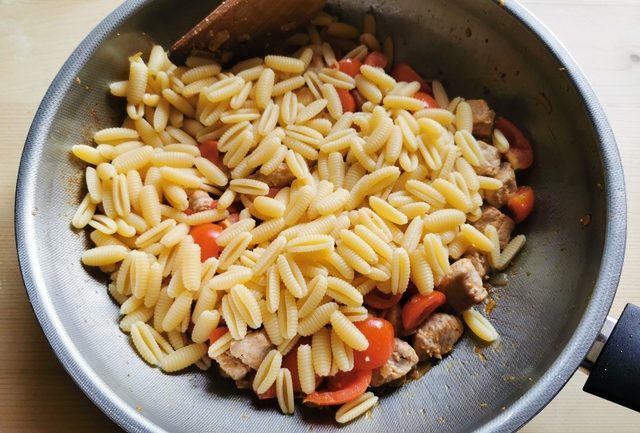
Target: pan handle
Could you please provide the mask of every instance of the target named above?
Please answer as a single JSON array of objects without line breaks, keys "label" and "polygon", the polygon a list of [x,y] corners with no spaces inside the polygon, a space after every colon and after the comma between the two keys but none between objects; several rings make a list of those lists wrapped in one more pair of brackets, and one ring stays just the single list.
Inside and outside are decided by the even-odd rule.
[{"label": "pan handle", "polygon": [[588,372],[589,376],[583,388],[584,391],[640,412],[640,308],[631,304],[627,304],[617,323],[614,319],[608,317],[602,330],[580,367]]}]

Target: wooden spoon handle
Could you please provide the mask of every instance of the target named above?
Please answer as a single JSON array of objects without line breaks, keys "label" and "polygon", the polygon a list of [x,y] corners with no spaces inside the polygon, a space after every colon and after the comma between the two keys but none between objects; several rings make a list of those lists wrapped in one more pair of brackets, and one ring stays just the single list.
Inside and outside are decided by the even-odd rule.
[{"label": "wooden spoon handle", "polygon": [[211,47],[214,51],[223,44],[227,46],[251,40],[261,35],[287,33],[305,24],[323,8],[326,0],[226,0],[173,45],[169,51],[171,58],[179,61],[185,59],[193,49],[207,49]]}]

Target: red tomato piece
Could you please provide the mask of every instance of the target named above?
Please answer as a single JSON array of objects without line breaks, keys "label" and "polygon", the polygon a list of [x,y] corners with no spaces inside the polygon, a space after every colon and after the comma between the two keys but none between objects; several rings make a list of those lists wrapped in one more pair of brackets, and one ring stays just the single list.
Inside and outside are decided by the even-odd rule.
[{"label": "red tomato piece", "polygon": [[218,339],[226,333],[228,332],[228,328],[224,326],[219,326],[211,332],[209,339],[210,343],[211,344],[215,343]]},{"label": "red tomato piece", "polygon": [[517,191],[508,198],[507,205],[511,212],[516,223],[519,223],[523,221],[529,216],[533,209],[535,201],[535,197],[534,190],[529,186],[520,186]]},{"label": "red tomato piece", "polygon": [[354,324],[363,334],[369,342],[368,348],[363,351],[354,351],[354,369],[361,370],[371,370],[380,367],[385,364],[393,352],[394,342],[394,329],[392,324],[387,320],[371,316],[364,321],[354,322]]},{"label": "red tomato piece", "polygon": [[340,99],[343,110],[343,112],[354,112],[356,107],[356,103],[354,98],[348,90],[340,88],[336,89]]},{"label": "red tomato piece", "polygon": [[373,290],[364,296],[364,303],[369,306],[376,309],[384,310],[389,308],[398,303],[402,296],[403,295],[399,293],[395,295],[391,294],[387,294],[383,293],[377,289]]},{"label": "red tomato piece", "polygon": [[430,95],[424,92],[421,91],[416,93],[413,97],[423,102],[425,106],[425,108],[439,108],[439,105],[435,99]]},{"label": "red tomato piece", "polygon": [[328,378],[328,391],[317,391],[307,396],[303,402],[319,406],[338,405],[351,401],[364,393],[370,384],[372,376],[372,370],[354,370],[347,372],[340,372],[333,376]]},{"label": "red tomato piece", "polygon": [[340,71],[345,73],[353,77],[354,77],[360,73],[360,68],[362,63],[357,59],[343,59],[338,62],[338,67]]},{"label": "red tomato piece", "polygon": [[393,67],[391,71],[391,75],[398,81],[410,82],[415,81],[419,82],[421,86],[421,91],[431,94],[432,92],[431,88],[428,82],[409,65],[405,63],[398,63]]},{"label": "red tomato piece", "polygon": [[427,295],[418,294],[411,297],[403,307],[401,315],[404,329],[408,331],[416,328],[422,324],[435,310],[446,302],[446,296],[441,291],[433,291],[431,294]]},{"label": "red tomato piece", "polygon": [[218,142],[214,140],[209,140],[211,141],[206,141],[198,145],[202,158],[203,157],[214,163],[214,164],[222,168],[223,164],[219,154],[218,147]]},{"label": "red tomato piece", "polygon": [[382,68],[383,69],[387,67],[388,61],[386,57],[382,52],[378,51],[374,51],[367,55],[364,61],[364,64],[376,67]]},{"label": "red tomato piece", "polygon": [[261,394],[257,394],[258,398],[261,400],[276,398],[277,397],[275,385],[274,383],[268,390]]},{"label": "red tomato piece", "polygon": [[201,261],[204,261],[211,257],[218,257],[220,253],[220,248],[216,241],[217,238],[223,229],[219,224],[208,223],[192,227],[190,233],[194,240],[201,248]]},{"label": "red tomato piece", "polygon": [[533,162],[533,151],[530,142],[524,135],[520,129],[507,119],[500,117],[495,120],[495,127],[499,129],[505,136],[509,142],[510,147],[506,154],[507,158],[514,169],[525,169],[530,167]]}]

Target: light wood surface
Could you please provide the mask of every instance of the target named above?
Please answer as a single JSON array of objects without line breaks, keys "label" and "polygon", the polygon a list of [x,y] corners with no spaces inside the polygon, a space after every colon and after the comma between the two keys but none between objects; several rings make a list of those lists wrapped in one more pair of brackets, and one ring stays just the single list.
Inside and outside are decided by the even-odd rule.
[{"label": "light wood surface", "polygon": [[[2,98],[0,109],[0,207],[0,362],[0,432],[102,432],[117,431],[117,427],[88,400],[66,374],[46,342],[28,302],[19,273],[15,251],[13,231],[13,195],[21,150],[32,118],[43,95],[55,74],[72,51],[94,26],[119,4],[119,0],[0,0],[0,94]],[[626,261],[619,290],[611,313],[617,317],[627,302],[640,303],[640,122],[640,0],[522,0],[561,39],[582,67],[605,109],[617,138],[626,174],[629,224]],[[640,415],[582,392],[585,376],[577,373],[549,406],[521,431],[529,433],[552,432],[604,432],[619,433],[640,432]]]}]

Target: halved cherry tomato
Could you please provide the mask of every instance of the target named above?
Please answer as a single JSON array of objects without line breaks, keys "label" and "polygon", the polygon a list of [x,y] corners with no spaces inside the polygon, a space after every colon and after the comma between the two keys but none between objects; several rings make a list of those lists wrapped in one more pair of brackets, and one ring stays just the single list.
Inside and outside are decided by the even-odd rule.
[{"label": "halved cherry tomato", "polygon": [[374,51],[367,55],[364,61],[364,64],[373,66],[378,67],[383,69],[387,67],[388,61],[386,57],[382,52],[378,51]]},{"label": "halved cherry tomato", "polygon": [[274,383],[268,390],[261,394],[257,394],[258,398],[261,400],[276,398],[276,391],[275,384]]},{"label": "halved cherry tomato", "polygon": [[391,294],[387,294],[383,293],[377,289],[373,290],[364,296],[364,303],[369,306],[376,309],[384,310],[389,308],[398,303],[402,296],[401,292],[395,295]]},{"label": "halved cherry tomato", "polygon": [[416,93],[413,97],[420,100],[425,103],[425,108],[439,108],[439,105],[435,99],[430,95],[424,92],[421,91]]},{"label": "halved cherry tomato", "polygon": [[219,235],[224,229],[219,224],[208,223],[192,227],[190,233],[194,241],[201,247],[201,261],[204,261],[211,257],[218,257],[220,253],[220,248],[217,243],[216,240]]},{"label": "halved cherry tomato", "polygon": [[219,326],[212,331],[209,338],[210,344],[211,344],[215,343],[218,339],[226,333],[228,332],[228,328],[225,326]]},{"label": "halved cherry tomato", "polygon": [[338,63],[339,70],[353,77],[354,77],[360,73],[360,68],[362,63],[357,59],[341,59]]},{"label": "halved cherry tomato", "polygon": [[340,372],[335,375],[328,378],[328,391],[317,391],[309,395],[304,399],[304,403],[308,403],[319,406],[338,405],[351,401],[364,393],[370,384],[372,376],[372,370],[353,370],[349,372]]},{"label": "halved cherry tomato", "polygon": [[344,112],[354,112],[356,107],[356,103],[354,98],[348,90],[340,88],[336,89],[340,99],[343,111]]},{"label": "halved cherry tomato", "polygon": [[398,81],[410,82],[415,81],[419,82],[421,86],[421,91],[431,94],[432,92],[431,88],[428,82],[421,76],[409,65],[405,63],[398,63],[393,67],[391,71],[391,75]]},{"label": "halved cherry tomato", "polygon": [[354,369],[363,370],[361,369],[370,370],[380,367],[385,364],[393,352],[394,342],[394,329],[392,324],[387,320],[372,316],[363,321],[353,323],[363,334],[367,338],[369,345],[367,349],[363,351],[354,351]]},{"label": "halved cherry tomato", "polygon": [[404,329],[408,331],[416,328],[422,324],[426,318],[430,315],[439,307],[445,303],[446,297],[441,291],[433,291],[431,294],[427,295],[418,294],[413,296],[403,307],[401,316]]},{"label": "halved cherry tomato", "polygon": [[530,167],[533,162],[533,151],[530,142],[524,135],[520,129],[507,119],[500,117],[496,119],[494,126],[503,133],[509,142],[510,147],[506,154],[506,156],[514,169],[525,169]]},{"label": "halved cherry tomato", "polygon": [[218,142],[214,140],[209,140],[211,141],[206,141],[197,146],[200,150],[201,156],[207,159],[219,167],[223,166],[222,160],[219,155],[218,147]]},{"label": "halved cherry tomato", "polygon": [[533,209],[535,200],[534,190],[529,186],[521,186],[515,193],[509,196],[507,203],[507,205],[511,212],[516,223],[519,223],[523,221],[529,216]]}]

